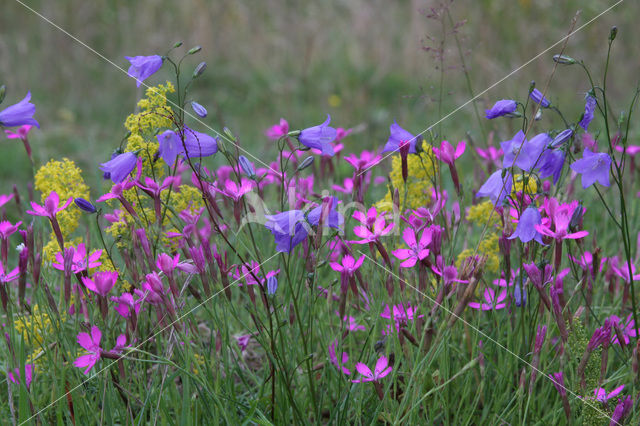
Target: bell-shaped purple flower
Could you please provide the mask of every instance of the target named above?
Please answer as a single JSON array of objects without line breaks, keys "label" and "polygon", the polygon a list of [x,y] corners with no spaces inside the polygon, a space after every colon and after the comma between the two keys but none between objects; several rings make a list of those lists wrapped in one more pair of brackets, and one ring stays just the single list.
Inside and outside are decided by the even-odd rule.
[{"label": "bell-shaped purple flower", "polygon": [[552,175],[554,184],[556,184],[561,174],[565,159],[565,153],[561,150],[553,150],[549,149],[544,151],[538,164],[539,176],[542,180]]},{"label": "bell-shaped purple flower", "polygon": [[[494,205],[499,206],[503,203],[504,199],[511,193],[512,181],[511,173],[506,169],[501,169],[493,173],[482,186],[475,196],[478,197],[490,197],[490,198]],[[503,174],[503,170],[504,170],[504,177]]]},{"label": "bell-shaped purple flower", "polygon": [[8,127],[12,127],[26,125],[32,125],[40,128],[39,124],[33,117],[36,110],[35,105],[30,102],[31,96],[30,92],[28,92],[25,98],[18,103],[10,106],[1,111],[0,112],[0,126]]},{"label": "bell-shaped purple flower", "polygon": [[298,139],[300,143],[310,148],[314,148],[320,150],[324,156],[325,155],[334,156],[334,150],[330,143],[335,140],[337,133],[336,129],[329,126],[331,117],[328,115],[324,123],[319,125],[302,130],[298,136]]},{"label": "bell-shaped purple flower", "polygon": [[513,113],[517,107],[517,103],[513,100],[507,100],[503,99],[496,102],[491,109],[485,110],[486,118],[488,119],[492,119],[509,114]]},{"label": "bell-shaped purple flower", "polygon": [[273,215],[269,215],[265,216],[267,220],[264,226],[271,231],[275,238],[276,246],[276,251],[290,253],[293,248],[304,240],[308,234],[308,225],[305,220],[303,212],[299,210],[292,210]]},{"label": "bell-shaped purple flower", "polygon": [[594,113],[596,105],[596,98],[590,95],[587,95],[585,105],[585,111],[581,120],[578,124],[579,124],[586,132],[590,123],[594,117]]},{"label": "bell-shaped purple flower", "polygon": [[186,147],[186,157],[206,157],[214,154],[218,151],[217,140],[218,139],[203,133],[195,131],[185,126],[184,133],[184,147]]},{"label": "bell-shaped purple flower", "polygon": [[512,167],[514,164],[523,170],[530,171],[539,160],[539,158],[546,146],[551,142],[551,138],[545,133],[538,134],[528,142],[523,131],[519,131],[512,140],[501,142],[501,147],[504,152],[503,167]]},{"label": "bell-shaped purple flower", "polygon": [[508,239],[513,239],[518,238],[525,244],[533,239],[543,246],[542,235],[534,227],[542,223],[541,216],[537,208],[531,205],[525,209],[520,218],[515,231]]},{"label": "bell-shaped purple flower", "polygon": [[158,55],[154,55],[150,56],[136,56],[134,57],[124,56],[131,64],[128,70],[128,75],[136,80],[137,87],[140,87],[143,81],[152,75],[160,69],[163,63],[162,57]]},{"label": "bell-shaped purple flower", "polygon": [[533,89],[529,95],[532,100],[536,103],[540,104],[541,108],[545,108],[549,107],[550,103],[543,95],[538,89]]},{"label": "bell-shaped purple flower", "polygon": [[610,166],[612,161],[610,156],[606,153],[593,153],[587,148],[585,148],[583,154],[583,158],[574,162],[570,167],[577,173],[582,174],[582,184],[583,188],[586,188],[597,182],[607,187],[610,186],[609,178]]},{"label": "bell-shaped purple flower", "polygon": [[409,153],[416,153],[415,143],[416,145],[416,137],[401,127],[395,121],[390,127],[390,136],[381,153],[388,152],[394,152],[400,150],[400,145],[405,142],[409,141]]},{"label": "bell-shaped purple flower", "polygon": [[127,152],[117,155],[116,157],[106,163],[102,163],[100,169],[105,172],[109,172],[111,180],[115,183],[120,183],[129,175],[136,165],[137,157],[133,152]]},{"label": "bell-shaped purple flower", "polygon": [[[338,202],[337,197],[331,197],[331,206],[329,210],[328,217],[324,219],[324,223],[330,227],[337,229],[344,221],[343,216],[336,210]],[[320,205],[309,212],[307,219],[312,225],[317,226],[320,220],[320,217],[322,213],[323,205]]]},{"label": "bell-shaped purple flower", "polygon": [[182,144],[179,136],[174,132],[174,131],[168,130],[156,136],[159,144],[159,155],[169,166],[173,166],[175,162],[177,157],[183,150]]}]

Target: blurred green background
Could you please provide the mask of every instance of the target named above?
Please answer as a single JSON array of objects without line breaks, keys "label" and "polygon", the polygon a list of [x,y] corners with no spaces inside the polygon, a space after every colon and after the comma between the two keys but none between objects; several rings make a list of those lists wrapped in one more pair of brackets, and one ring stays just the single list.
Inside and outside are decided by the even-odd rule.
[{"label": "blurred green background", "polygon": [[[432,1],[342,0],[307,2],[280,0],[247,1],[85,0],[22,0],[24,3],[126,70],[129,65],[124,56],[163,54],[177,41],[183,41],[185,50],[199,43],[203,51],[186,62],[189,73],[201,59],[208,63],[207,71],[195,84],[190,97],[209,109],[207,124],[218,130],[227,125],[239,136],[243,146],[265,161],[273,156],[273,144],[264,137],[263,130],[284,116],[294,129],[320,124],[329,112],[334,126],[357,127],[360,131],[345,140],[347,153],[384,145],[393,119],[415,134],[424,129],[470,98],[469,85],[477,94],[566,35],[578,10],[577,28],[617,2],[613,1],[496,0],[436,2]],[[3,0],[0,16],[0,81],[9,88],[3,107],[19,101],[30,89],[42,130],[33,130],[30,138],[38,163],[67,156],[79,163],[95,197],[100,194],[98,163],[105,161],[124,135],[123,123],[142,93],[129,77],[16,1]],[[589,63],[597,79],[601,74],[610,26],[618,25],[619,33],[613,53],[611,88],[615,111],[626,109],[640,72],[637,21],[640,3],[626,0],[569,39],[566,53]],[[525,99],[531,79],[541,88],[552,72],[556,47],[478,99],[476,106],[480,114],[496,100],[504,98]],[[488,132],[502,127],[493,143],[511,137],[511,124],[477,120],[472,103],[433,129],[451,140],[467,139],[470,135],[479,146],[485,146]],[[577,67],[559,67],[551,82],[547,96],[575,121],[584,108],[585,76]],[[15,182],[23,189],[32,174],[21,143],[0,136],[0,193],[7,193]],[[172,78],[167,66],[146,82],[156,84]],[[468,70],[468,83],[460,55]]]}]

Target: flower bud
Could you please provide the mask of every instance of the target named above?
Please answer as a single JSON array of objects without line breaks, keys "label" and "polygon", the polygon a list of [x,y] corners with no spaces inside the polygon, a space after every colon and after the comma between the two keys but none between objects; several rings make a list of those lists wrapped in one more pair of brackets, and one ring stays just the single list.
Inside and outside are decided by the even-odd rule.
[{"label": "flower bud", "polygon": [[202,50],[202,47],[198,45],[193,47],[187,52],[190,55],[197,53]]},{"label": "flower bud", "polygon": [[191,106],[193,110],[196,114],[202,118],[206,117],[208,113],[206,109],[201,105],[195,101],[191,101]]},{"label": "flower bud", "polygon": [[6,86],[4,85],[0,85],[0,103],[2,103],[5,97],[6,93]]},{"label": "flower bud", "polygon": [[173,46],[173,48],[177,48],[181,46],[182,46],[183,43],[180,41],[176,42]]},{"label": "flower bud", "polygon": [[557,134],[553,140],[550,145],[551,147],[555,148],[562,145],[563,144],[571,138],[573,134],[573,130],[571,129],[567,129]]},{"label": "flower bud", "polygon": [[194,70],[192,77],[193,78],[195,79],[196,78],[203,74],[207,67],[207,66],[206,62],[202,62],[198,64]]},{"label": "flower bud", "polygon": [[577,61],[569,56],[557,54],[553,56],[553,60],[557,63],[563,65],[572,65],[576,63]]},{"label": "flower bud", "polygon": [[615,40],[616,37],[618,32],[618,28],[615,26],[613,26],[610,31],[609,40],[611,41]]},{"label": "flower bud", "polygon": [[90,202],[82,198],[79,197],[74,199],[74,201],[77,207],[86,212],[91,214],[96,213],[97,210],[95,206]]},{"label": "flower bud", "polygon": [[223,131],[228,138],[234,141],[235,141],[235,136],[232,132],[228,127],[224,127],[223,130]]},{"label": "flower bud", "polygon": [[254,167],[251,163],[245,156],[241,155],[240,155],[238,159],[238,160],[240,167],[243,171],[249,178],[253,179],[257,176],[256,175]]},{"label": "flower bud", "polygon": [[304,159],[298,167],[296,171],[298,172],[308,167],[313,164],[315,156],[309,156]]}]

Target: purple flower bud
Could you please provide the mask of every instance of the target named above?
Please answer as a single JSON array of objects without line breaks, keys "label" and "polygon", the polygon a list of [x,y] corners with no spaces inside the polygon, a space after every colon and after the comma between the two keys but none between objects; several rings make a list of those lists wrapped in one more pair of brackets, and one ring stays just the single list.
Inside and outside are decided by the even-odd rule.
[{"label": "purple flower bud", "polygon": [[587,94],[585,106],[585,111],[579,124],[586,132],[590,123],[594,117],[594,113],[596,105],[596,98],[592,96]]},{"label": "purple flower bud", "polygon": [[545,324],[544,326],[540,326],[538,327],[535,341],[534,350],[535,353],[540,353],[543,344],[546,336],[547,327]]},{"label": "purple flower bud", "polygon": [[302,130],[298,136],[298,139],[301,144],[310,148],[321,150],[323,155],[327,155],[334,156],[334,151],[330,143],[335,140],[337,133],[336,129],[329,126],[330,121],[331,119],[329,115],[323,124]]},{"label": "purple flower bud", "polygon": [[12,127],[26,125],[33,125],[40,128],[39,123],[32,117],[35,113],[36,109],[34,104],[30,103],[31,95],[29,91],[25,98],[18,103],[10,106],[0,112],[0,125],[6,127]]},{"label": "purple flower bud", "polygon": [[240,155],[238,159],[239,164],[244,173],[250,178],[253,179],[256,175],[255,170],[253,165],[245,156],[241,155]]},{"label": "purple flower bud", "polygon": [[628,415],[633,405],[633,401],[630,395],[625,397],[625,398],[619,401],[611,417],[610,426],[616,426],[622,424],[622,420]]},{"label": "purple flower bud", "polygon": [[105,163],[102,163],[100,168],[101,170],[110,174],[110,179],[115,183],[120,183],[129,175],[136,165],[137,155],[131,152],[127,152],[122,154],[117,155],[111,160]]},{"label": "purple flower bud", "polygon": [[309,167],[312,163],[313,165],[314,159],[316,157],[310,156],[304,159],[299,166],[298,166],[296,171],[300,171],[305,169]]},{"label": "purple flower bud", "polygon": [[200,62],[196,67],[192,75],[193,78],[196,78],[203,74],[207,67],[207,66],[206,62]]},{"label": "purple flower bud", "polygon": [[568,140],[570,139],[573,134],[573,130],[571,129],[565,129],[565,130],[561,132],[557,135],[556,136],[551,143],[551,147],[556,148],[560,146]]},{"label": "purple flower bud", "polygon": [[549,374],[549,376],[552,380],[552,382],[561,396],[562,397],[566,397],[566,388],[564,384],[564,381],[563,372],[557,372],[559,373],[555,373]]},{"label": "purple flower bud", "polygon": [[128,75],[136,80],[137,87],[140,87],[143,81],[152,75],[160,69],[163,63],[162,57],[158,55],[154,55],[150,56],[138,56],[132,57],[124,56],[131,64],[128,70]]},{"label": "purple flower bud", "polygon": [[194,112],[199,116],[203,118],[205,118],[208,114],[207,110],[203,106],[198,103],[194,101],[191,101],[191,106]]},{"label": "purple flower bud", "polygon": [[549,107],[550,103],[543,95],[539,90],[534,88],[530,93],[529,95],[532,100],[536,103],[540,104],[541,108],[545,108]]},{"label": "purple flower bud", "polygon": [[513,100],[500,100],[495,103],[491,109],[485,110],[487,120],[488,119],[492,119],[512,113],[517,109],[517,103]]},{"label": "purple flower bud", "polygon": [[592,353],[597,347],[610,340],[611,336],[611,325],[605,321],[605,324],[601,327],[595,330],[587,346],[587,350]]},{"label": "purple flower bud", "polygon": [[97,210],[95,206],[90,202],[82,198],[79,197],[74,199],[74,201],[77,207],[84,211],[88,213],[95,213]]},{"label": "purple flower bud", "polygon": [[274,275],[267,278],[267,292],[272,295],[275,294],[276,290],[277,290],[278,284],[277,276]]}]

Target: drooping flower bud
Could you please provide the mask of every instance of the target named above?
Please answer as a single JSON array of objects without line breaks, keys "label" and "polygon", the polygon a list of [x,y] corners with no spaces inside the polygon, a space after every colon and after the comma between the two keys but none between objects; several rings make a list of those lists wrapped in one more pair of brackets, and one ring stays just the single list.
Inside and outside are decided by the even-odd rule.
[{"label": "drooping flower bud", "polygon": [[207,67],[207,66],[206,62],[202,62],[198,64],[194,70],[192,76],[194,79],[198,77],[203,74]]},{"label": "drooping flower bud", "polygon": [[554,63],[555,62],[562,65],[572,65],[576,63],[577,61],[571,57],[564,55],[557,54],[553,56]]},{"label": "drooping flower bud", "polygon": [[79,197],[74,199],[74,201],[77,207],[86,212],[91,214],[96,213],[97,209],[96,208],[92,203],[87,200]]},{"label": "drooping flower bud", "polygon": [[196,114],[202,118],[208,117],[207,116],[208,112],[207,111],[205,107],[204,107],[200,104],[194,101],[191,101],[191,106],[193,110]]},{"label": "drooping flower bud", "polygon": [[314,160],[315,157],[311,156],[309,156],[304,159],[298,167],[296,171],[298,172],[306,168],[307,168],[313,164]]}]

